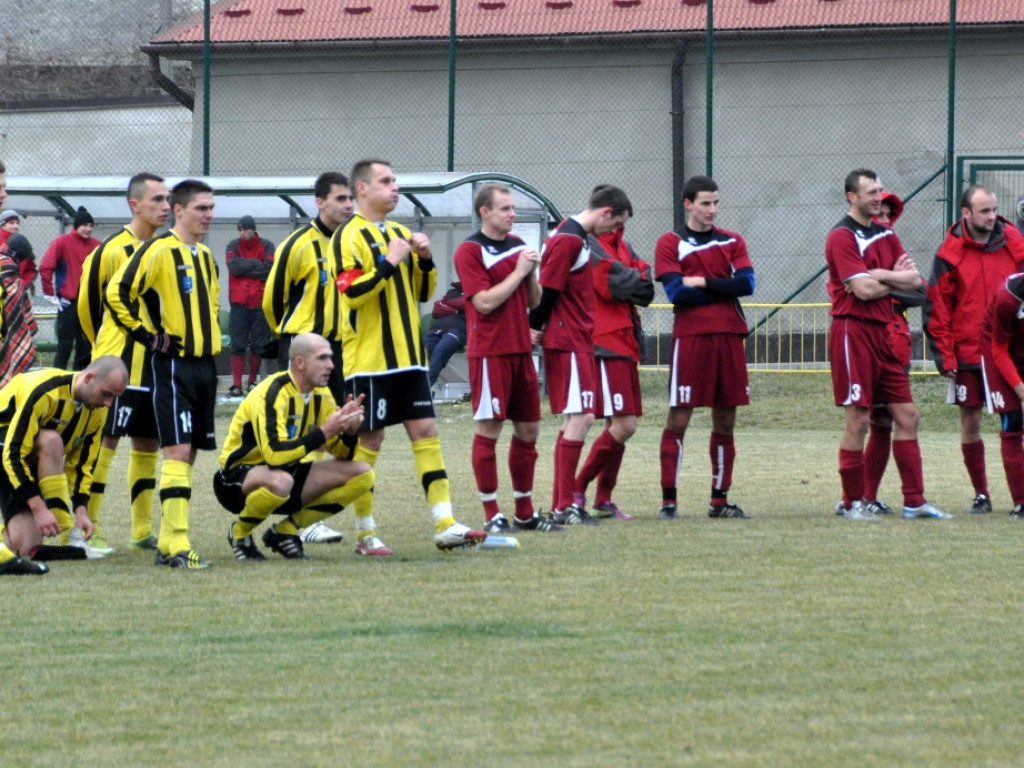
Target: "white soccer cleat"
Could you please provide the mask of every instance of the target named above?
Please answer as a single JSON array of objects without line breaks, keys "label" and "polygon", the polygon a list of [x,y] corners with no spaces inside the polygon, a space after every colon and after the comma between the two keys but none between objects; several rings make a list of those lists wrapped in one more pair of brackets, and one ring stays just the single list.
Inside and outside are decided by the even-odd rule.
[{"label": "white soccer cleat", "polygon": [[99,550],[91,546],[85,539],[82,532],[79,528],[76,527],[71,529],[68,536],[68,546],[79,548],[85,551],[87,559],[92,560],[105,559],[105,554]]},{"label": "white soccer cleat", "polygon": [[926,502],[918,507],[903,507],[902,514],[902,518],[913,519],[947,519],[953,517],[951,514],[945,513],[940,510],[929,503]]},{"label": "white soccer cleat", "polygon": [[445,550],[476,545],[488,537],[486,531],[473,530],[463,524],[455,522],[443,531],[435,534],[435,544],[440,550]]},{"label": "white soccer cleat", "polygon": [[319,544],[336,543],[343,540],[343,534],[329,527],[323,521],[319,521],[305,528],[300,531],[300,538],[304,543]]},{"label": "white soccer cleat", "polygon": [[845,519],[853,521],[866,522],[878,522],[882,519],[873,513],[865,509],[861,501],[853,501],[850,508],[842,508],[841,516]]}]

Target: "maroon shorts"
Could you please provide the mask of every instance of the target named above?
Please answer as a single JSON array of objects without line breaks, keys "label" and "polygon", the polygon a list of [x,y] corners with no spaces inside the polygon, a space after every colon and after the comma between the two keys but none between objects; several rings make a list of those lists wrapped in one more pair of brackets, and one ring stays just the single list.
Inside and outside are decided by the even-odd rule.
[{"label": "maroon shorts", "polygon": [[535,422],[541,419],[539,388],[537,373],[530,353],[468,358],[471,393],[475,421],[510,419],[517,422]]},{"label": "maroon shorts", "polygon": [[894,353],[905,369],[909,370],[911,364],[912,342],[912,338],[907,319],[904,314],[894,312],[893,320],[890,326],[890,330]]},{"label": "maroon shorts", "polygon": [[642,416],[641,394],[637,366],[632,360],[617,358],[597,360],[599,383],[597,390],[597,398],[596,413],[598,417],[609,418],[627,415]]},{"label": "maroon shorts", "polygon": [[1016,411],[1022,408],[1022,401],[999,371],[994,361],[989,355],[985,353],[981,362],[982,368],[980,373],[985,394],[985,400],[987,408],[990,413],[1004,413]]},{"label": "maroon shorts", "polygon": [[669,408],[709,407],[726,408],[749,404],[749,385],[743,341],[743,336],[736,334],[703,334],[674,338],[669,381]]},{"label": "maroon shorts", "polygon": [[597,376],[595,359],[592,353],[583,353],[544,349],[545,374],[551,412],[555,414],[564,414],[595,413]]},{"label": "maroon shorts", "polygon": [[965,407],[980,408],[986,406],[986,394],[981,370],[958,370],[954,378],[949,380],[947,395],[947,403]]},{"label": "maroon shorts", "polygon": [[908,375],[893,349],[889,326],[846,317],[833,318],[829,333],[829,349],[835,404],[839,406],[857,405],[867,408],[877,405],[912,402]]}]

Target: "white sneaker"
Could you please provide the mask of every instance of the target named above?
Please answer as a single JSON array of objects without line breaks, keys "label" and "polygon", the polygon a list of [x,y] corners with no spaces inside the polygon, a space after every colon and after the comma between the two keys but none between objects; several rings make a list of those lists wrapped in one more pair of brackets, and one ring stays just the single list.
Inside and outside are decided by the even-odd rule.
[{"label": "white sneaker", "polygon": [[376,535],[365,537],[358,542],[355,548],[355,553],[364,556],[389,556],[393,555],[393,551],[382,542]]},{"label": "white sneaker", "polygon": [[881,518],[868,510],[864,509],[861,501],[854,501],[849,509],[843,508],[841,513],[842,517],[848,520],[866,522],[879,522]]},{"label": "white sneaker", "polygon": [[463,524],[455,522],[443,531],[435,534],[435,545],[442,550],[447,550],[461,547],[474,546],[487,538],[487,533],[483,531],[473,530]]},{"label": "white sneaker", "polygon": [[912,519],[916,518],[921,519],[947,519],[954,516],[943,512],[929,503],[926,502],[918,507],[903,507],[902,516],[904,518]]},{"label": "white sneaker", "polygon": [[301,529],[299,535],[301,540],[305,543],[318,543],[322,544],[339,542],[343,540],[343,534],[329,527],[323,521],[319,521],[308,527]]},{"label": "white sneaker", "polygon": [[86,558],[90,560],[105,559],[105,554],[88,544],[79,528],[75,527],[69,533],[68,542],[68,546],[76,547],[82,549],[86,552]]}]

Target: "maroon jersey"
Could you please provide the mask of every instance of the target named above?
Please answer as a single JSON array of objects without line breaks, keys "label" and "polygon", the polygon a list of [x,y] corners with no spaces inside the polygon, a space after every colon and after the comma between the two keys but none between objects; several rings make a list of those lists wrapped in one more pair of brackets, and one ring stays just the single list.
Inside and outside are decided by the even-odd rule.
[{"label": "maroon jersey", "polygon": [[850,317],[887,324],[892,321],[892,302],[888,296],[875,301],[863,301],[845,290],[845,283],[854,277],[867,277],[870,269],[891,269],[905,251],[896,234],[892,230],[875,223],[864,226],[847,214],[830,232],[826,242],[826,259],[829,275],[828,289],[832,304],[831,315],[835,317]]},{"label": "maroon jersey", "polygon": [[[737,270],[753,268],[744,239],[739,233],[713,228],[707,233],[689,233],[684,236],[676,232],[669,232],[661,236],[657,242],[655,252],[655,276],[659,281],[666,275],[675,272],[685,277],[694,276],[709,278],[732,278]],[[687,336],[717,333],[732,333],[746,335],[749,330],[739,301],[735,298],[706,304],[678,305],[674,307],[673,337],[680,338]]]},{"label": "maroon jersey", "polygon": [[467,338],[467,356],[480,357],[531,352],[528,318],[528,287],[524,279],[505,302],[488,314],[481,314],[472,303],[471,297],[500,283],[514,271],[520,253],[527,247],[524,241],[515,235],[508,235],[501,241],[492,240],[479,231],[458,246],[453,260],[466,298]]},{"label": "maroon jersey", "polygon": [[595,311],[594,293],[591,270],[591,256],[586,232],[577,220],[570,218],[563,222],[545,244],[542,253],[539,281],[542,287],[560,291],[546,325],[543,342],[544,349],[573,351],[592,355]]},{"label": "maroon jersey", "polygon": [[[1010,387],[1014,387],[1021,382],[1021,373],[1024,369],[1024,298],[1024,274],[1014,274],[1007,279],[1004,286],[998,289],[991,303],[987,320],[984,326],[985,335],[991,346],[991,356],[1000,374]],[[983,340],[982,347],[987,346]]]}]

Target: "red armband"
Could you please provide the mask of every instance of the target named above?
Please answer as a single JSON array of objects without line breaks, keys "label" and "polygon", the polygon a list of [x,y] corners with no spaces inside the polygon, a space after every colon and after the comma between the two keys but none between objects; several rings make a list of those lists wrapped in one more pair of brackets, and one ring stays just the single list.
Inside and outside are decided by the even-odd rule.
[{"label": "red armband", "polygon": [[340,293],[345,293],[352,283],[364,274],[362,270],[358,269],[354,269],[343,272],[336,280],[336,286]]}]

